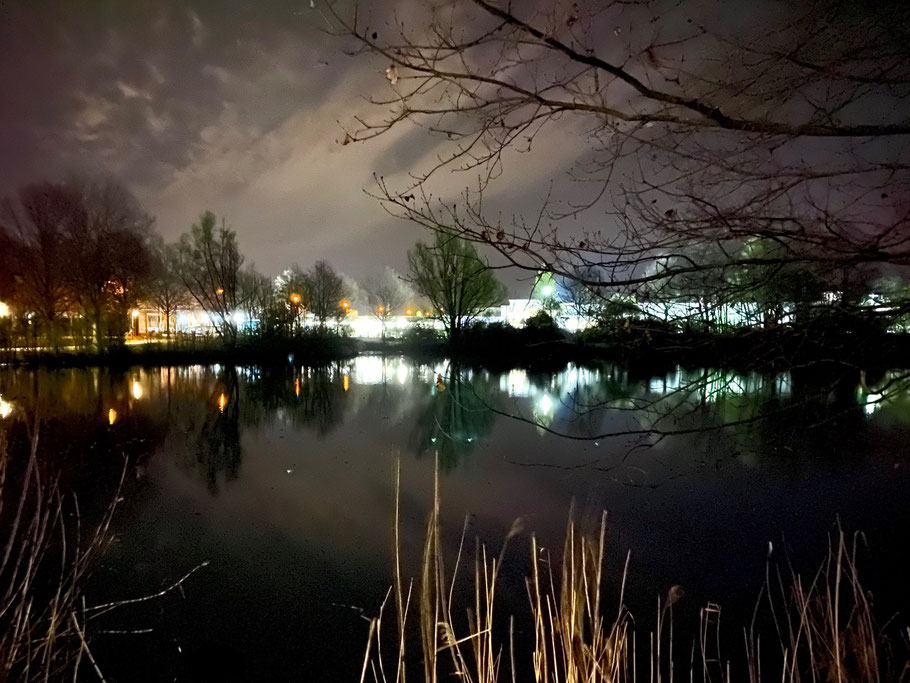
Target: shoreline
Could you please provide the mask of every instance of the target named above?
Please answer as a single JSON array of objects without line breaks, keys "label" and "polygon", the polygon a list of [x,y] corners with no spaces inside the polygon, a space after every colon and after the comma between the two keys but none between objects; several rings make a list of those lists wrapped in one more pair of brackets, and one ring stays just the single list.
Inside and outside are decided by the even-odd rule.
[{"label": "shoreline", "polygon": [[876,372],[888,369],[910,368],[910,334],[863,336],[847,334],[819,336],[807,331],[787,330],[724,334],[688,333],[666,333],[636,329],[586,333],[567,338],[561,334],[529,335],[523,330],[495,330],[467,333],[457,346],[442,339],[361,339],[329,335],[277,343],[252,341],[227,349],[215,343],[189,346],[159,342],[135,343],[110,349],[104,352],[67,350],[54,353],[50,351],[0,350],[0,365],[11,367],[110,367],[211,364],[321,364],[349,359],[363,354],[400,355],[419,360],[451,359],[464,364],[493,368],[520,367],[552,368],[571,362],[587,363],[610,362],[661,367],[720,367],[755,372],[774,372],[800,365],[832,365]]}]

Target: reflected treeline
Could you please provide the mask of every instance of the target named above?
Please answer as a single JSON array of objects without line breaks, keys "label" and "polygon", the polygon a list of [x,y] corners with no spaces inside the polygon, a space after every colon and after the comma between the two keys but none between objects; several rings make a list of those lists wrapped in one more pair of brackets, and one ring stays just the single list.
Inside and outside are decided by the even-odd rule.
[{"label": "reflected treeline", "polygon": [[[143,484],[144,461],[164,442],[168,429],[166,425],[137,409],[136,388],[133,372],[63,369],[52,372],[34,371],[21,368],[3,368],[0,372],[0,438],[4,443],[10,466],[7,475],[16,481],[34,445],[41,477],[46,481],[58,480],[62,495],[78,489],[80,513],[86,524],[98,518],[106,511],[126,469],[121,495],[134,495]],[[7,506],[3,512],[14,511],[14,507]]]},{"label": "reflected treeline", "polygon": [[501,373],[447,363],[419,364],[403,358],[366,357],[317,367],[296,366],[290,362],[260,367],[197,366],[124,370],[90,369],[34,370],[7,367],[0,370],[0,424],[13,450],[27,448],[27,421],[40,415],[42,454],[89,476],[91,462],[110,470],[113,454],[140,459],[163,444],[180,455],[182,466],[195,471],[213,494],[242,473],[244,431],[260,429],[309,430],[322,439],[331,436],[348,421],[364,435],[393,424],[416,456],[438,450],[443,467],[452,470],[491,435],[497,418],[505,416],[532,424],[540,432],[594,440],[623,436],[631,447],[652,446],[670,436],[704,433],[708,451],[724,440],[726,452],[796,453],[822,450],[835,438],[837,448],[863,445],[871,418],[904,424],[910,419],[907,374],[896,371],[873,373],[831,364],[770,374],[676,367],[659,371],[603,363],[585,367],[570,364],[559,373],[534,373],[519,369]]},{"label": "reflected treeline", "polygon": [[414,428],[409,438],[410,446],[419,456],[429,452],[439,454],[439,462],[443,470],[453,470],[469,452],[475,449],[492,430],[497,414],[492,409],[498,406],[496,384],[492,376],[486,371],[474,373],[453,363],[444,374],[440,372],[432,383],[424,384],[425,397],[414,421]]}]

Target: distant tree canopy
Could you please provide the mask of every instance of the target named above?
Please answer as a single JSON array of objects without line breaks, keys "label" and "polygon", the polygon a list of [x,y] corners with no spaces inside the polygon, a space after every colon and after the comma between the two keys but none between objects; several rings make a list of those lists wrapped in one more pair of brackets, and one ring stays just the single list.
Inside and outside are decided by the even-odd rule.
[{"label": "distant tree canopy", "polygon": [[437,232],[431,244],[419,242],[408,253],[411,280],[416,290],[432,304],[434,313],[442,322],[450,341],[457,342],[465,327],[490,307],[500,304],[506,297],[506,290],[498,281],[488,263],[479,256],[474,246],[456,235],[444,232]]},{"label": "distant tree canopy", "polygon": [[152,269],[152,260],[148,242],[154,219],[143,211],[136,199],[122,186],[112,181],[93,181],[78,180],[68,183],[42,183],[25,186],[19,190],[17,200],[5,200],[0,211],[0,230],[8,247],[4,260],[12,275],[11,298],[20,310],[35,317],[28,320],[41,327],[54,348],[58,346],[63,314],[79,313],[92,322],[94,342],[99,350],[106,347],[108,339],[121,340],[129,325],[129,308],[139,300]]}]

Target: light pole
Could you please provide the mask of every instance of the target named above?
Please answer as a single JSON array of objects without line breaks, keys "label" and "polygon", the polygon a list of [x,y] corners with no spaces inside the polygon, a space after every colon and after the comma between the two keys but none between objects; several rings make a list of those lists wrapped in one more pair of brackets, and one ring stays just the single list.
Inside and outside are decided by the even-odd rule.
[{"label": "light pole", "polygon": [[301,295],[295,292],[290,294],[289,299],[291,301],[294,311],[295,330],[299,332],[300,324],[299,318],[300,314],[300,307]]}]

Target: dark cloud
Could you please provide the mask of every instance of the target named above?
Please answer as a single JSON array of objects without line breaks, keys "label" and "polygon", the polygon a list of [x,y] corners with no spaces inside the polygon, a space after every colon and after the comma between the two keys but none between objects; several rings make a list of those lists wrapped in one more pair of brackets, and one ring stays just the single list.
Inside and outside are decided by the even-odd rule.
[{"label": "dark cloud", "polygon": [[[114,175],[132,189],[158,220],[158,230],[169,240],[186,230],[205,208],[225,216],[237,231],[245,253],[263,272],[276,273],[294,261],[307,264],[324,257],[355,276],[386,263],[403,270],[406,250],[421,234],[415,226],[390,218],[363,190],[373,187],[373,175],[401,176],[431,164],[441,142],[408,123],[369,143],[341,145],[342,125],[368,109],[368,97],[389,95],[383,63],[369,56],[351,57],[343,41],[328,34],[326,18],[306,0],[267,3],[236,0],[184,3],[159,1],[131,2],[104,0],[88,3],[58,2],[0,3],[0,194],[8,195],[25,182],[82,173]],[[522,162],[513,169],[520,196],[537,197],[552,171],[551,165],[535,166]],[[443,196],[454,196],[472,180],[456,175],[439,188]],[[571,146],[551,149],[557,160],[571,157]],[[378,23],[389,6],[371,5]]]}]

